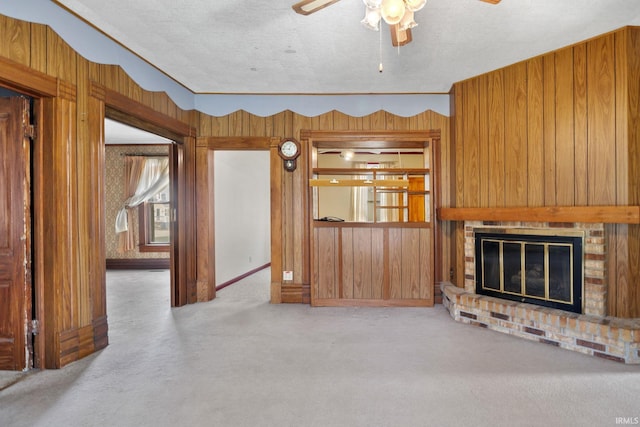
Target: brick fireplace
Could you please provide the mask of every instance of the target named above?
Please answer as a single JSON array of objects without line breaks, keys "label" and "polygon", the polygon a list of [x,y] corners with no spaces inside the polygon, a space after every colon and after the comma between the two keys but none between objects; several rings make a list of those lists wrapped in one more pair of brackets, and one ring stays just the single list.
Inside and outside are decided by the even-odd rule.
[{"label": "brick fireplace", "polygon": [[[538,223],[465,221],[465,289],[456,287],[449,283],[442,283],[443,303],[456,320],[575,351],[624,363],[640,363],[640,320],[613,318],[606,315],[607,266],[605,229],[603,224],[585,223]],[[582,236],[582,265],[581,290],[582,298],[578,312],[574,312],[535,304],[535,298],[522,302],[516,298],[507,299],[494,295],[481,295],[477,293],[476,234],[491,233],[516,235],[521,234],[563,235]]]}]

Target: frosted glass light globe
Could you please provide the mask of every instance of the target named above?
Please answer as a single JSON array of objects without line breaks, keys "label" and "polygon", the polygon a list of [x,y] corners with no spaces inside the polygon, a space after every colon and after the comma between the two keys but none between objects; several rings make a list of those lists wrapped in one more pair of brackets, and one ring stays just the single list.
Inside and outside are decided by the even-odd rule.
[{"label": "frosted glass light globe", "polygon": [[381,19],[380,8],[374,9],[366,6],[365,16],[361,23],[367,28],[375,31],[379,31],[379,24]]},{"label": "frosted glass light globe", "polygon": [[416,12],[422,9],[425,5],[426,4],[426,0],[404,0],[406,5],[407,9],[413,11],[411,12]]},{"label": "frosted glass light globe", "polygon": [[383,0],[381,8],[381,13],[382,17],[388,25],[394,25],[399,23],[402,19],[404,15],[405,11],[405,5],[404,0]]}]

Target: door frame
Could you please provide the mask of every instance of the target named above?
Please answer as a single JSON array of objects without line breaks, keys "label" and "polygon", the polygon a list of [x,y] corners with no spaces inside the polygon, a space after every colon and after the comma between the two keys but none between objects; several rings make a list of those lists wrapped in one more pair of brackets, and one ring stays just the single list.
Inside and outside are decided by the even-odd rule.
[{"label": "door frame", "polygon": [[[280,157],[275,153],[282,137],[227,137],[205,136],[197,138],[196,160],[200,174],[197,184],[196,192],[197,204],[201,207],[199,211],[199,221],[206,222],[208,231],[205,236],[200,236],[200,245],[198,245],[198,252],[199,266],[198,277],[204,296],[202,300],[207,301],[216,298],[215,259],[215,220],[214,209],[215,203],[214,180],[214,157],[216,151],[264,151],[270,153],[270,195],[271,215],[270,236],[271,258],[270,262],[273,277],[274,263],[279,270],[281,255],[281,245],[279,208],[274,212],[274,207],[280,203],[280,188],[274,185],[274,160],[279,161]],[[279,302],[280,289],[274,290],[272,277],[271,284],[271,302]]]},{"label": "door frame", "polygon": [[[53,291],[45,286],[46,263],[45,254],[51,250],[51,244],[46,240],[47,218],[43,210],[51,200],[45,189],[44,172],[51,165],[45,164],[46,137],[51,137],[60,124],[56,123],[57,107],[57,100],[72,93],[75,87],[62,79],[50,76],[25,65],[0,57],[0,86],[33,98],[33,117],[37,135],[33,143],[32,165],[32,263],[33,314],[39,322],[38,331],[33,340],[33,368],[60,367],[62,363],[59,352],[60,320],[57,316],[58,306],[44,299]],[[176,179],[174,184],[176,194],[172,249],[172,307],[197,302],[196,275],[196,250],[195,215],[195,139],[196,131],[194,127],[133,100],[94,82],[89,82],[88,96],[102,106],[96,117],[90,117],[92,137],[104,139],[105,111],[119,112],[125,121],[178,142],[172,146],[171,157]],[[107,345],[107,332],[106,317],[99,313],[99,318],[94,318],[94,345],[97,350]],[[101,294],[93,297],[104,301],[97,303],[97,311],[104,307],[105,285],[105,271],[103,267],[96,270],[94,290]],[[102,151],[98,155],[102,157],[102,170],[94,172],[104,175],[104,141],[102,141]],[[105,220],[103,214],[97,227],[104,229]],[[195,112],[186,112],[191,116],[195,119]]]},{"label": "door frame", "polygon": [[[175,307],[197,302],[196,280],[195,221],[187,220],[195,217],[195,168],[193,164],[195,151],[196,133],[195,128],[169,116],[158,112],[115,91],[100,87],[97,92],[103,94],[104,107],[101,122],[103,127],[105,117],[175,141],[169,152],[172,196],[172,226],[170,255],[171,259],[171,306]],[[97,88],[98,84],[92,82],[92,86]],[[102,143],[103,151],[105,146],[103,139]]]},{"label": "door frame", "polygon": [[0,57],[0,85],[12,91],[22,94],[31,98],[33,103],[31,120],[35,125],[35,131],[36,137],[33,142],[31,157],[31,174],[32,178],[30,191],[32,196],[31,215],[32,227],[31,231],[32,239],[31,282],[33,299],[32,304],[33,317],[39,321],[38,331],[33,337],[33,352],[32,356],[33,368],[45,368],[46,330],[44,296],[45,290],[43,273],[44,267],[44,214],[43,209],[44,203],[43,178],[43,145],[42,136],[46,127],[53,123],[53,109],[45,108],[45,104],[51,103],[58,93],[58,80],[25,66]]}]

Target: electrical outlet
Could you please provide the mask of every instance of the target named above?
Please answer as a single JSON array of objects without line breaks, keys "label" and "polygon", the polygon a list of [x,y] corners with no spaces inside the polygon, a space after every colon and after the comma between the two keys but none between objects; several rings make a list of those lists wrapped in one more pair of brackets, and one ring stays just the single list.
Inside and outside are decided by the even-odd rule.
[{"label": "electrical outlet", "polygon": [[293,271],[284,271],[283,274],[283,281],[292,281],[293,279]]}]

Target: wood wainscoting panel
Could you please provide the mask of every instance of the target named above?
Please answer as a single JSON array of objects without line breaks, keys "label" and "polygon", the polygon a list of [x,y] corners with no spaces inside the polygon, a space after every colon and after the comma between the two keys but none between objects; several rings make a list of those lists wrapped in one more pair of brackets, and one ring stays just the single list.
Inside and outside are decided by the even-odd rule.
[{"label": "wood wainscoting panel", "polygon": [[339,229],[335,228],[316,228],[314,231],[314,240],[315,246],[314,254],[315,258],[314,281],[318,286],[312,290],[312,303],[314,298],[325,299],[331,299],[340,298],[340,295],[337,272],[339,267]]},{"label": "wood wainscoting panel", "polygon": [[341,273],[342,280],[343,298],[348,299],[382,299],[384,282],[382,249],[383,243],[383,229],[355,228],[342,228],[341,242],[342,252]]},{"label": "wood wainscoting panel", "polygon": [[433,230],[427,227],[371,226],[342,224],[331,227],[325,224],[314,227],[314,251],[312,291],[312,306],[432,306],[434,302],[434,276],[435,272],[434,259]]}]

